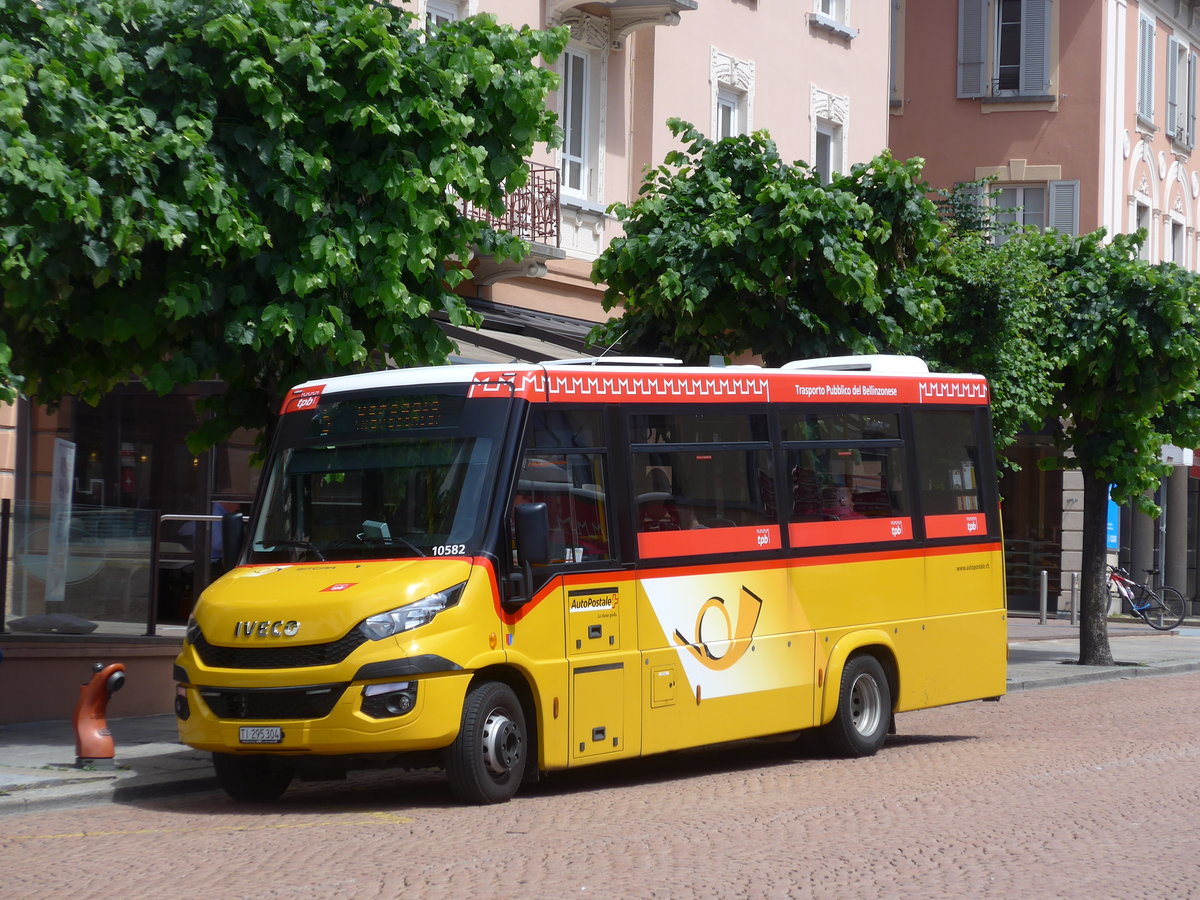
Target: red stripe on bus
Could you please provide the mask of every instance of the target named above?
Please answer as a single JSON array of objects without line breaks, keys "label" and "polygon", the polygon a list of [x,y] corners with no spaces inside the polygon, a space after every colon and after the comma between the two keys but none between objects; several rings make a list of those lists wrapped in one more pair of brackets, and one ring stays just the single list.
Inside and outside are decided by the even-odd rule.
[{"label": "red stripe on bus", "polygon": [[925,516],[925,530],[928,538],[966,537],[987,534],[987,524],[986,515],[982,512],[975,512],[966,514],[955,514],[932,516]]},{"label": "red stripe on bus", "polygon": [[866,543],[909,540],[913,537],[912,520],[908,517],[889,518],[888,517],[789,523],[789,540],[793,547],[808,547],[854,543]]},{"label": "red stripe on bus", "polygon": [[670,531],[642,532],[638,534],[639,555],[644,558],[714,553],[731,553],[760,550],[780,549],[782,545],[780,528],[775,525],[762,526],[748,526]]}]

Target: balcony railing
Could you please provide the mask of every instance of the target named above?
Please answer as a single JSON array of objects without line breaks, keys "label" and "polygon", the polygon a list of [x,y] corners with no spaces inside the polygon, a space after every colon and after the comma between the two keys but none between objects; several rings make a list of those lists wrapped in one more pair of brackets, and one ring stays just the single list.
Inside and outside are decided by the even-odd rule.
[{"label": "balcony railing", "polygon": [[560,193],[559,172],[556,167],[528,161],[529,179],[525,185],[505,198],[505,213],[498,217],[466,201],[461,204],[463,212],[467,217],[489,223],[496,230],[509,232],[533,243],[559,247],[561,240],[560,217]]}]

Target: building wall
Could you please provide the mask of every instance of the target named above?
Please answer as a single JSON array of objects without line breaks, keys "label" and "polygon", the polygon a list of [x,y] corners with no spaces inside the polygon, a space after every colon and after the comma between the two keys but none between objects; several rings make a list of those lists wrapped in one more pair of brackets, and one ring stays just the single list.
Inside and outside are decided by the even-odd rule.
[{"label": "building wall", "polygon": [[[565,197],[562,206],[563,260],[547,259],[547,274],[540,278],[517,277],[479,286],[481,298],[596,321],[609,317],[599,306],[604,286],[590,283],[591,262],[620,232],[618,222],[604,211],[614,202],[629,202],[637,196],[646,167],[660,164],[667,153],[679,146],[666,127],[668,118],[679,117],[714,137],[717,90],[731,89],[745,103],[738,132],[767,129],[786,160],[814,160],[817,125],[841,131],[841,144],[835,153],[837,172],[869,159],[887,147],[889,20],[875,5],[856,0],[845,7],[844,23],[815,21],[816,0],[779,4],[748,3],[743,0],[699,0],[695,9],[681,9],[677,22],[630,29],[620,7],[566,0],[478,0],[477,9],[514,24],[570,25],[574,46],[590,52],[597,75],[603,79],[603,113],[593,124],[601,136],[594,194],[582,202]],[[539,147],[532,158],[558,166],[562,150]],[[659,17],[669,3],[651,4],[661,7],[647,18]],[[557,111],[561,97],[549,100]]]},{"label": "building wall", "polygon": [[[918,156],[926,159],[925,178],[936,189],[994,174],[1003,185],[1043,184],[1056,179],[1079,179],[1079,230],[1088,232],[1099,226],[1103,145],[1101,111],[1105,61],[1101,52],[1103,28],[1100,2],[1050,3],[1050,36],[1048,58],[1049,90],[1045,100],[1006,96],[958,97],[959,0],[906,0],[902,22],[903,64],[891,120],[890,146],[899,158]],[[989,19],[995,16],[996,0],[988,4]]]}]

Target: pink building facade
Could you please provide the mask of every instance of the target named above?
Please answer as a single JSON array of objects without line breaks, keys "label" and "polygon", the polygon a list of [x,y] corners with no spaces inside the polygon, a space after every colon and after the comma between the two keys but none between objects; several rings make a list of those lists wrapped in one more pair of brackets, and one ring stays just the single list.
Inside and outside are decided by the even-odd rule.
[{"label": "pink building facade", "polygon": [[[1146,230],[1143,257],[1152,262],[1171,261],[1194,270],[1200,267],[1200,150],[1196,145],[1197,54],[1200,49],[1200,4],[1189,0],[895,0],[890,144],[897,157],[924,156],[926,178],[935,189],[993,176],[1003,220],[1078,234],[1105,228],[1109,234]],[[1015,451],[1025,473],[1006,488],[1006,528],[1013,587],[1032,598],[1040,570],[1049,571],[1052,601],[1067,607],[1080,560],[1083,494],[1072,474],[1039,473],[1034,464],[1046,452],[1042,435],[1029,435]],[[1197,541],[1188,522],[1196,522],[1200,492],[1186,453],[1160,491],[1163,521],[1124,514],[1109,547],[1140,576],[1142,569],[1161,565],[1165,582],[1178,586],[1190,600],[1196,596]]]},{"label": "pink building facade", "polygon": [[743,0],[416,0],[422,19],[438,22],[478,12],[492,13],[504,23],[569,27],[572,41],[555,67],[564,81],[551,101],[566,135],[562,148],[541,148],[532,161],[552,167],[559,175],[560,240],[555,248],[538,247],[532,259],[498,269],[485,260],[477,262],[475,287],[481,300],[597,322],[609,317],[599,305],[604,286],[591,283],[591,263],[619,232],[619,223],[605,211],[613,203],[635,199],[646,167],[658,165],[675,145],[665,122],[678,116],[712,137],[767,129],[786,160],[807,160],[825,171],[845,171],[854,163],[868,160],[887,146],[888,111],[887,70],[891,35],[889,18],[862,0],[804,0],[783,4]]}]

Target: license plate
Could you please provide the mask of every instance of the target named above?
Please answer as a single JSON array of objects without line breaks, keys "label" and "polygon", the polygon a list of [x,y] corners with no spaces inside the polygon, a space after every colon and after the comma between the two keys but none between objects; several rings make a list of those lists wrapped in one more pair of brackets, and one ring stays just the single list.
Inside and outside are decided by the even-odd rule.
[{"label": "license plate", "polygon": [[276,744],[282,742],[284,735],[281,727],[275,726],[248,726],[239,728],[239,741],[244,744]]}]

